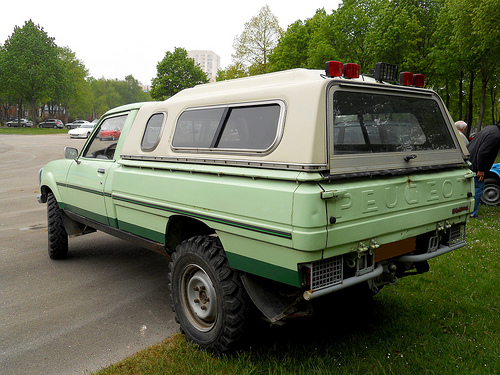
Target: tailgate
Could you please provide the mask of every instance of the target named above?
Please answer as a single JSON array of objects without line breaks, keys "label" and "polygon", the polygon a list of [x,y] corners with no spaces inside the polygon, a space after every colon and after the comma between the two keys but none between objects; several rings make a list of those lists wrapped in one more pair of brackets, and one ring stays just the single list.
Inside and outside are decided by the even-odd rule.
[{"label": "tailgate", "polygon": [[452,225],[465,221],[473,206],[473,180],[468,169],[462,168],[448,171],[421,173],[419,174],[372,178],[355,178],[336,181],[325,181],[320,184],[325,191],[324,197],[330,197],[325,199],[327,210],[328,229],[327,248],[337,254],[351,251],[363,241],[369,243],[374,241],[380,245],[401,241],[434,230],[444,225]]}]

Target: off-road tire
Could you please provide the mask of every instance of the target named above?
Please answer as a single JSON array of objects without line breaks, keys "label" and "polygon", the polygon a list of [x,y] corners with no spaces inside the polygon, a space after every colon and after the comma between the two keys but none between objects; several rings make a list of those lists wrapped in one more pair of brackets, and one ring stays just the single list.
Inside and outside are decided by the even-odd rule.
[{"label": "off-road tire", "polygon": [[233,350],[243,337],[247,326],[249,313],[250,301],[242,283],[239,272],[229,267],[227,259],[219,239],[214,236],[197,236],[184,241],[178,246],[172,256],[172,260],[169,265],[169,282],[174,311],[182,333],[189,339],[208,351],[222,353]]},{"label": "off-road tire", "polygon": [[62,213],[52,192],[49,192],[47,196],[47,211],[48,233],[48,254],[51,259],[66,259],[68,252],[68,235],[64,227],[63,222]]}]

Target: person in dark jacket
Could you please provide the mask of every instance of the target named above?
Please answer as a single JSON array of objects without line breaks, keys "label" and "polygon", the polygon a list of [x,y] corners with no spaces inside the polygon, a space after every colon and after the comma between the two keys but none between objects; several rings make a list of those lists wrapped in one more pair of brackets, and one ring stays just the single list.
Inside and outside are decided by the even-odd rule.
[{"label": "person in dark jacket", "polygon": [[470,142],[467,147],[470,154],[471,170],[476,173],[475,182],[475,203],[474,210],[470,216],[477,219],[480,200],[485,187],[484,181],[485,175],[490,169],[494,163],[500,149],[500,127],[496,125],[491,125],[481,130]]}]

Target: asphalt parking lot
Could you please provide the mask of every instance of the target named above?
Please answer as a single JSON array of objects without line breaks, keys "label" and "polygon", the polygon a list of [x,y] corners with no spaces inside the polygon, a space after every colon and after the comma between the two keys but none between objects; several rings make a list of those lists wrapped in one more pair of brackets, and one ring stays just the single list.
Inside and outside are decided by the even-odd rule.
[{"label": "asphalt parking lot", "polygon": [[63,146],[82,147],[84,140],[71,139],[64,135],[0,135],[0,374],[86,374],[116,362],[144,348],[167,338],[177,330],[170,304],[166,275],[169,259],[160,255],[99,232],[70,239],[68,260],[51,261],[47,254],[46,205],[37,203],[38,182],[37,171],[50,160],[63,158]]}]

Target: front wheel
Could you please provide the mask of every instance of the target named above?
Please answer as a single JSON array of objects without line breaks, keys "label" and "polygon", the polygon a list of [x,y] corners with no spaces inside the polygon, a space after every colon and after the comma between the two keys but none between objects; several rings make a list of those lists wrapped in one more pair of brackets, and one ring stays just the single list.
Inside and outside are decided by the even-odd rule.
[{"label": "front wheel", "polygon": [[243,336],[247,323],[247,317],[250,303],[238,271],[230,268],[219,238],[211,236],[196,236],[181,243],[172,255],[172,260],[169,266],[169,279],[174,311],[182,332],[189,339],[207,350],[219,353],[227,352],[234,348]]},{"label": "front wheel", "polygon": [[485,180],[485,188],[481,197],[482,202],[487,205],[500,205],[500,182],[496,179],[492,178]]},{"label": "front wheel", "polygon": [[47,198],[47,211],[48,233],[48,251],[50,259],[63,259],[67,257],[68,249],[68,235],[64,227],[63,222],[62,213],[52,192],[49,192]]}]

